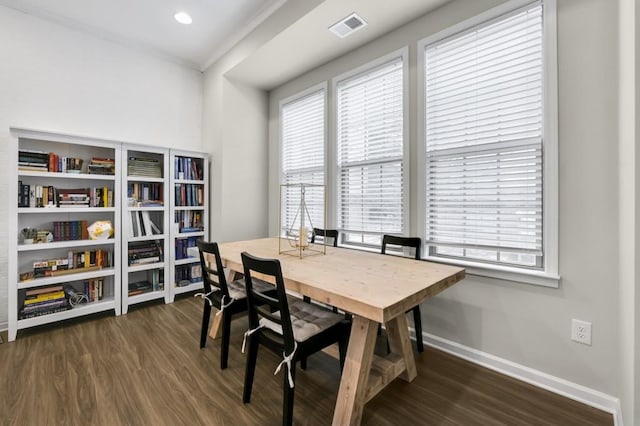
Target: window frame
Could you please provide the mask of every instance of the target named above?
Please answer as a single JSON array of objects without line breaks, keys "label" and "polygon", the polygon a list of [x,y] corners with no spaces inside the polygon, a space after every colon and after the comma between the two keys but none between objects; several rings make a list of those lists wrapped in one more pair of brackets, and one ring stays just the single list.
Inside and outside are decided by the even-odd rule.
[{"label": "window frame", "polygon": [[[558,97],[557,74],[557,33],[556,0],[542,0],[543,14],[543,193],[543,264],[541,270],[468,260],[456,259],[430,255],[426,242],[423,248],[423,259],[443,263],[447,263],[465,267],[468,274],[557,288],[559,284],[558,257]],[[426,220],[427,208],[426,185],[427,171],[425,99],[425,50],[427,46],[448,37],[468,31],[474,27],[499,18],[536,2],[535,0],[511,0],[418,41],[417,46],[417,70],[418,152],[417,161],[418,173],[416,198],[418,209],[417,233],[424,239],[427,234]]]},{"label": "window frame", "polygon": [[[323,166],[323,183],[325,187],[325,193],[328,194],[328,170],[327,166],[328,162],[328,138],[329,134],[328,111],[328,87],[327,80],[319,83],[280,100],[278,108],[278,163],[278,193],[280,187],[285,181],[286,174],[283,169],[284,162],[283,158],[284,154],[283,133],[284,121],[282,120],[283,114],[283,107],[287,104],[297,101],[316,92],[322,91],[323,101],[323,119],[324,127],[323,150],[324,157]],[[282,210],[281,199],[278,202],[278,235],[281,235],[282,230],[279,225],[282,223]],[[324,212],[325,221],[329,222],[328,215],[330,206],[326,205],[324,208],[328,210]],[[326,222],[323,226],[327,227]]]},{"label": "window frame", "polygon": [[[330,223],[340,230],[339,245],[345,247],[368,250],[379,250],[382,245],[366,244],[357,244],[345,242],[345,234],[339,225],[341,206],[341,191],[339,177],[342,169],[339,164],[337,116],[338,112],[338,104],[337,93],[338,85],[343,81],[350,79],[384,65],[398,58],[402,59],[402,104],[403,124],[402,129],[403,133],[402,140],[403,145],[402,160],[402,183],[403,211],[401,233],[393,235],[409,236],[411,214],[410,209],[411,204],[410,199],[411,192],[410,183],[410,130],[409,111],[411,95],[409,85],[409,47],[405,46],[334,77],[331,79],[332,107],[331,140],[331,160],[328,173],[333,177],[332,186],[329,195]],[[381,235],[385,233],[369,233],[363,232],[363,235]]]}]

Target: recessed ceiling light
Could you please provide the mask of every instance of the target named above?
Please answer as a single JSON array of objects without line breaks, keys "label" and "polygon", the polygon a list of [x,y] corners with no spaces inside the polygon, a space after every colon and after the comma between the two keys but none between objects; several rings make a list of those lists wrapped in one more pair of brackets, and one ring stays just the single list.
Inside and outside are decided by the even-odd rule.
[{"label": "recessed ceiling light", "polygon": [[188,13],[184,12],[179,12],[174,15],[175,20],[180,23],[183,24],[187,25],[192,23],[192,19],[190,15]]}]

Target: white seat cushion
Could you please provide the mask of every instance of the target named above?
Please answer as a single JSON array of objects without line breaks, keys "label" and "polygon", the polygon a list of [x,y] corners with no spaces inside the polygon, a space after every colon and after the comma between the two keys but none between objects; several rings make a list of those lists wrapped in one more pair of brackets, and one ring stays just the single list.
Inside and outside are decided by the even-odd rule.
[{"label": "white seat cushion", "polygon": [[[291,320],[294,337],[297,342],[302,342],[342,321],[344,316],[334,313],[327,309],[301,301],[297,301],[289,306]],[[260,318],[260,325],[269,329],[279,334],[282,334],[282,329],[280,325],[266,318]],[[279,317],[279,312],[275,312],[274,315]]]},{"label": "white seat cushion", "polygon": [[[244,278],[237,280],[233,281],[227,284],[230,297],[234,299],[234,300],[238,300],[246,298],[246,286]],[[263,293],[267,291],[274,290],[276,287],[273,285],[261,280],[252,277],[252,282],[254,290],[260,293]]]}]

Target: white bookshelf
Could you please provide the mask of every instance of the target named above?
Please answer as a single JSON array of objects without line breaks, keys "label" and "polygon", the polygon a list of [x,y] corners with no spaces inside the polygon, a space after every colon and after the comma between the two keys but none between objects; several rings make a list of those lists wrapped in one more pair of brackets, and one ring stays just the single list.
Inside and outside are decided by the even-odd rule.
[{"label": "white bookshelf", "polygon": [[[123,178],[121,192],[123,232],[122,245],[122,312],[126,314],[130,305],[163,298],[166,304],[170,301],[170,289],[168,284],[169,272],[169,231],[169,150],[155,147],[123,144],[122,151]],[[160,255],[147,262],[145,258],[133,260],[135,250],[149,250],[154,248]],[[149,255],[154,254],[147,251]]]},{"label": "white bookshelf", "polygon": [[[8,164],[14,170],[9,174],[13,197],[9,201],[9,215],[8,311],[9,341],[15,340],[18,330],[100,312],[113,310],[116,316],[121,314],[121,292],[120,193],[120,143],[102,139],[44,132],[35,130],[11,128],[12,147]],[[102,284],[102,297],[87,303],[55,313],[38,312],[41,316],[27,317],[24,303],[27,292],[39,291],[50,286],[71,286],[76,293],[84,293],[86,283],[98,279]],[[62,190],[81,189],[85,188],[111,194],[112,207],[57,207]],[[35,151],[41,158],[48,153],[55,153],[58,157],[50,157],[48,164],[56,163],[58,170],[70,170],[70,159],[83,159],[83,166],[71,172],[20,170],[19,161],[19,152],[24,150]],[[86,256],[95,263],[100,258],[111,259],[111,266],[90,266],[89,260],[81,267],[77,263],[74,272],[65,271],[47,272],[50,276],[37,277],[26,275],[34,272],[34,263],[56,259],[72,259],[69,265],[60,265],[60,269],[71,267],[79,256]],[[103,240],[92,240],[81,233],[82,221],[89,225],[98,220],[110,221],[115,231],[112,238]],[[47,187],[47,192],[52,194],[41,204],[52,204],[45,207],[28,206],[18,207],[19,195],[28,186],[35,189]],[[115,169],[112,175],[89,174],[86,167],[93,158],[107,158],[115,160]],[[51,242],[24,241],[21,231],[26,228],[49,231],[59,239]],[[69,223],[73,223],[73,235],[69,230]],[[25,200],[30,201],[30,194],[25,194]],[[93,198],[98,196],[89,192]]]},{"label": "white bookshelf", "polygon": [[170,254],[171,263],[170,268],[170,300],[174,301],[176,295],[203,289],[203,285],[200,270],[200,277],[196,278],[200,269],[199,257],[196,255],[197,249],[188,250],[193,256],[186,255],[183,247],[194,244],[197,239],[208,240],[209,208],[209,162],[206,154],[176,150],[170,150]]}]

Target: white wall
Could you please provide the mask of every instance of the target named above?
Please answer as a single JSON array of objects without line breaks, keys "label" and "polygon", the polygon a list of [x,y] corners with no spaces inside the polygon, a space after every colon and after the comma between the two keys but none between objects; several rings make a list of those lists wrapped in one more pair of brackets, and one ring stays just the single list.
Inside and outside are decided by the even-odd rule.
[{"label": "white wall", "polygon": [[[618,309],[620,301],[619,260],[619,225],[618,162],[618,3],[610,0],[558,0],[559,134],[559,182],[560,202],[559,235],[560,289],[554,289],[472,276],[426,303],[423,312],[423,324],[426,332],[614,396],[620,396],[622,376],[617,353],[621,348]],[[277,235],[278,141],[278,104],[280,100],[406,45],[410,48],[410,87],[411,199],[416,200],[417,177],[415,171],[419,140],[417,136],[417,103],[416,42],[423,38],[502,2],[498,0],[456,0],[369,44],[280,86],[270,93],[269,203],[269,229],[271,235]],[[572,317],[593,322],[593,346],[581,345],[570,341],[570,326]],[[411,232],[415,235],[417,227],[414,213],[411,222]],[[334,97],[329,92],[329,106]],[[417,206],[412,202],[413,214]]]},{"label": "white wall", "polygon": [[[97,38],[0,6],[0,147],[0,157],[7,158],[5,154],[9,144],[9,128],[14,126],[96,137],[136,143],[201,151],[202,76],[200,72],[158,59],[147,54]],[[7,252],[0,253],[0,330],[7,321]],[[0,203],[0,240],[17,237],[7,229],[8,208],[6,203]],[[6,183],[7,167],[0,167],[0,199],[8,199],[9,193]]]},{"label": "white wall", "polygon": [[235,80],[229,76],[230,71],[266,43],[319,4],[320,0],[308,0],[304,2],[288,1],[251,33],[204,72],[203,122],[202,133],[203,149],[211,154],[211,204],[210,227],[212,240],[219,241],[241,240],[262,237],[267,235],[268,165],[267,157],[268,135],[268,96],[266,92]]}]

